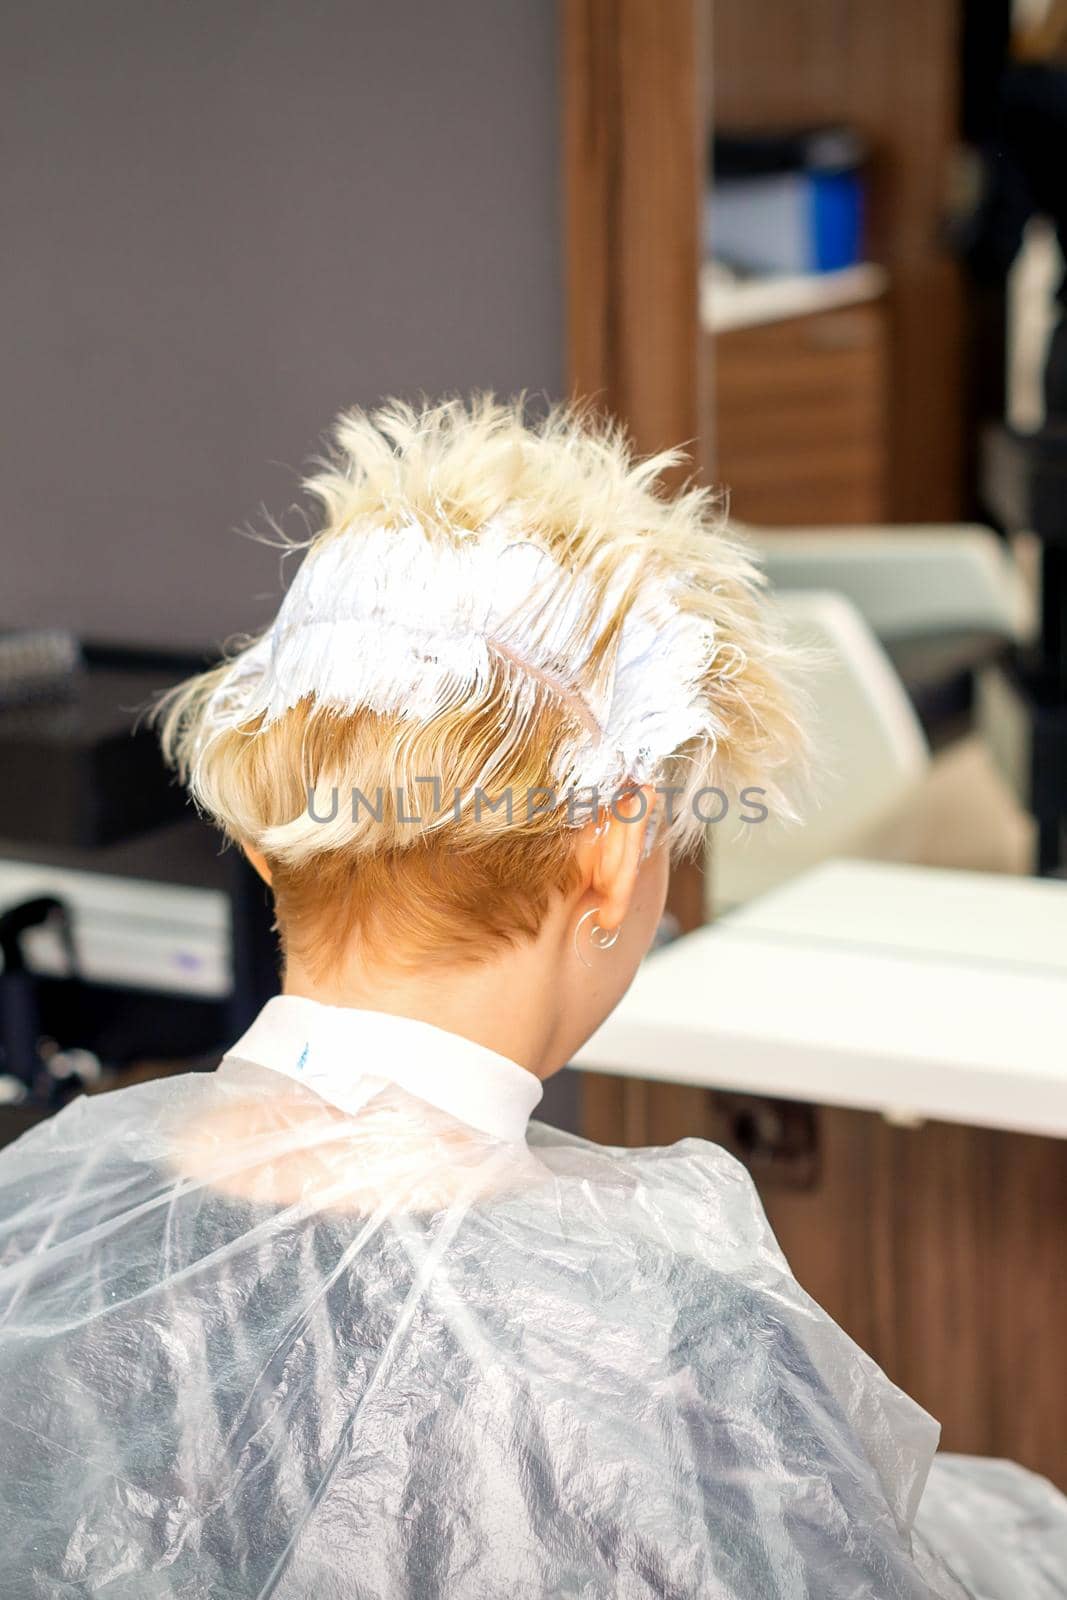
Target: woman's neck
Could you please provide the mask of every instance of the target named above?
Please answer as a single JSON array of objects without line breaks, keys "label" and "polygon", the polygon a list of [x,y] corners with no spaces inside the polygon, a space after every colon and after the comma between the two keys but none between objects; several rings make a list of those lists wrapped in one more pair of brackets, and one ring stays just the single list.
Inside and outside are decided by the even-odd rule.
[{"label": "woman's neck", "polygon": [[408,1017],[431,1024],[471,1040],[523,1066],[538,1077],[547,1077],[566,1061],[567,1051],[558,1038],[558,1009],[552,1002],[552,977],[537,942],[518,948],[507,947],[487,961],[444,967],[409,968],[377,965],[371,969],[352,959],[324,977],[313,974],[295,956],[287,960],[282,992],[333,1005]]}]

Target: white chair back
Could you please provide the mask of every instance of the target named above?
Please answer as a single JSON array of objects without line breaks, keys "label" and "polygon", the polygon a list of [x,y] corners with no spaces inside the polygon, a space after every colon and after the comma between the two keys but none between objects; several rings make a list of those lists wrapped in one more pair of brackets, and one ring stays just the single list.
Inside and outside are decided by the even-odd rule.
[{"label": "white chair back", "polygon": [[929,749],[910,701],[880,642],[852,603],[837,593],[796,591],[776,594],[772,603],[780,610],[787,642],[813,655],[815,661],[806,684],[815,711],[813,777],[798,801],[799,819],[793,822],[772,814],[761,822],[739,822],[734,813],[709,828],[709,890],[714,914],[749,900],[829,857],[859,851],[865,838],[898,814],[920,787],[929,764]]}]

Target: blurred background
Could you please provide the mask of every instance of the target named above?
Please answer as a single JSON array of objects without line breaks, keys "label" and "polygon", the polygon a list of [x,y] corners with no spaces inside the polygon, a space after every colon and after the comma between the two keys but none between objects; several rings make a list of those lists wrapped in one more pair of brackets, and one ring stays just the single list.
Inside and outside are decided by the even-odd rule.
[{"label": "blurred background", "polygon": [[1067,1301],[1067,339],[1061,320],[1067,219],[1067,5],[1047,0],[608,0],[345,1],[8,0],[0,9],[3,564],[0,583],[0,1140],[80,1093],[163,1072],[212,1067],[278,982],[264,891],[184,805],[137,716],[154,694],[272,617],[286,574],[278,550],[243,536],[272,517],[300,532],[299,480],[339,408],[396,394],[526,390],[532,407],[578,392],[619,416],[647,451],[683,440],[759,550],[783,629],[818,655],[811,683],[818,775],[799,824],[709,825],[706,858],[676,870],[661,944],[615,1017],[546,1093],[545,1118],[610,1144],[713,1137],[748,1163],[797,1277],[893,1376],[942,1420],[949,1448],[1012,1457],[1067,1486],[1067,1404],[1060,1351]]}]

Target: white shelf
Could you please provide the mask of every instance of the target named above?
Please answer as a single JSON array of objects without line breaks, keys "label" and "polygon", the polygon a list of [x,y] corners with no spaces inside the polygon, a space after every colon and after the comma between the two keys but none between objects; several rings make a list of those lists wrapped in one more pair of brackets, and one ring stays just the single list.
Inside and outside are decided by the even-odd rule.
[{"label": "white shelf", "polygon": [[790,276],[777,276],[731,281],[712,263],[705,263],[701,270],[700,291],[700,314],[704,329],[713,333],[774,322],[869,301],[880,297],[886,290],[889,276],[884,268],[870,262],[831,272]]}]

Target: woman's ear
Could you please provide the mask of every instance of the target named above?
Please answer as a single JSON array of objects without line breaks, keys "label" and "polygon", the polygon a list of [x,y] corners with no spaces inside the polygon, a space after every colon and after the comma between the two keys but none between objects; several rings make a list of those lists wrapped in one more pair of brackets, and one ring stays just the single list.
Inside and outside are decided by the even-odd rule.
[{"label": "woman's ear", "polygon": [[655,812],[656,796],[652,787],[637,787],[617,795],[601,818],[601,831],[595,835],[589,887],[599,904],[597,921],[604,930],[611,931],[620,925],[629,907],[641,866],[646,854],[645,845],[649,829],[656,826]]},{"label": "woman's ear", "polygon": [[248,845],[241,846],[246,858],[260,877],[268,886],[272,886],[272,873],[265,856],[262,852]]}]

